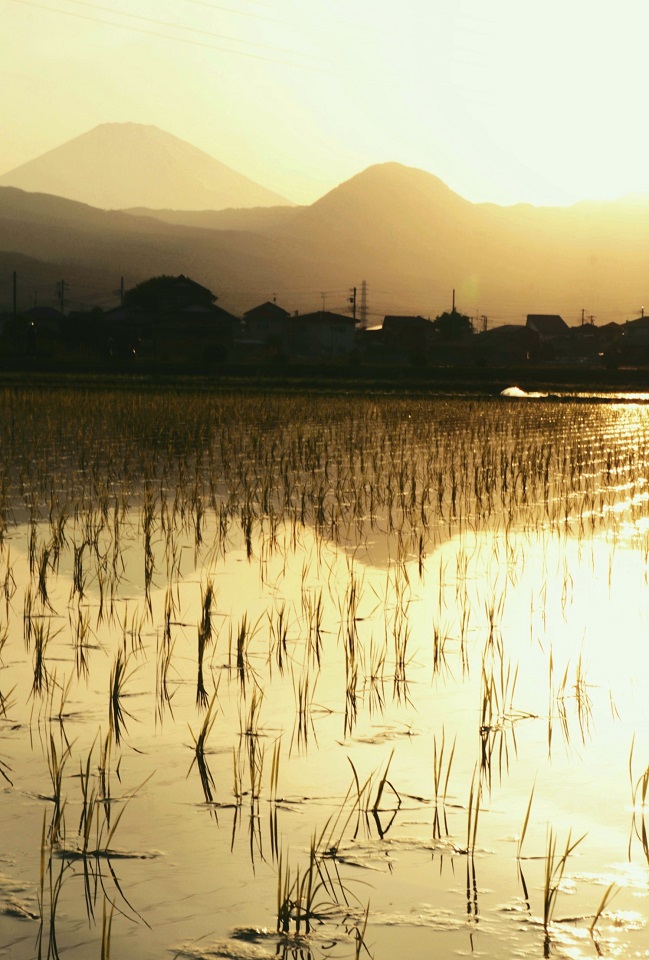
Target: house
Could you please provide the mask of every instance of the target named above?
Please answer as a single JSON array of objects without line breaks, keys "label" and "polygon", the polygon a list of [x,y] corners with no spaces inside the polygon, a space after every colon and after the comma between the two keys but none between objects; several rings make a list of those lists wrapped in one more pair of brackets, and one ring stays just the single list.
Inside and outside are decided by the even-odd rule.
[{"label": "house", "polygon": [[244,313],[245,336],[246,341],[263,345],[268,356],[278,355],[286,352],[288,345],[288,324],[290,313],[273,302],[268,301]]},{"label": "house", "polygon": [[356,323],[353,317],[325,311],[320,311],[291,317],[288,323],[288,346],[290,354],[297,357],[327,360],[350,358],[354,352]]},{"label": "house", "polygon": [[110,355],[127,356],[149,353],[168,360],[194,360],[198,362],[209,362],[226,358],[240,327],[239,319],[216,304],[217,297],[207,288],[183,275],[154,277],[125,292],[124,305],[104,315],[104,325],[107,348]]},{"label": "house", "polygon": [[626,364],[644,364],[649,363],[649,317],[643,316],[629,321],[622,325],[619,343],[619,359]]},{"label": "house", "polygon": [[600,330],[592,323],[583,323],[570,329],[571,341],[571,352],[572,356],[576,361],[593,363],[599,362],[601,350],[600,343]]},{"label": "house", "polygon": [[433,345],[435,338],[435,328],[433,323],[428,319],[421,316],[395,315],[386,315],[383,320],[382,331],[382,338],[385,345],[389,348],[404,350],[411,352],[422,353],[428,352]]},{"label": "house", "polygon": [[26,353],[51,356],[56,354],[60,348],[63,330],[66,322],[66,317],[61,311],[49,306],[34,306],[23,313],[25,324],[22,332]]},{"label": "house", "polygon": [[32,325],[36,328],[37,334],[44,334],[52,336],[59,336],[65,319],[64,313],[52,307],[46,306],[35,306],[24,312],[24,315]]},{"label": "house", "polygon": [[226,359],[240,328],[240,322],[237,317],[215,304],[194,303],[178,310],[173,318],[169,318],[158,332],[158,343],[166,336],[172,351],[181,347],[203,360]]},{"label": "house", "polygon": [[636,319],[628,321],[624,324],[622,331],[622,337],[625,348],[637,346],[640,347],[649,347],[649,317],[642,316]]},{"label": "house", "polygon": [[557,315],[539,314],[527,314],[526,327],[532,331],[538,336],[539,342],[550,342],[560,340],[565,337],[569,336],[569,328],[561,316]]},{"label": "house", "polygon": [[532,359],[538,346],[538,335],[528,327],[520,324],[504,324],[482,332],[475,336],[474,344],[476,361],[491,364],[524,363]]},{"label": "house", "polygon": [[538,358],[542,360],[551,360],[564,358],[570,354],[570,329],[561,316],[548,314],[528,314],[526,322],[526,328],[536,335],[539,348],[537,352]]}]

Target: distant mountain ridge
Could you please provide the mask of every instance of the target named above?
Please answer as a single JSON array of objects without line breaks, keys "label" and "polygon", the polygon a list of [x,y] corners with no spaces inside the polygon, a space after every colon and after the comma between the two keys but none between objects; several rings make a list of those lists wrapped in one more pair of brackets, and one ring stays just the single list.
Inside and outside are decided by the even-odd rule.
[{"label": "distant mountain ridge", "polygon": [[371,320],[390,313],[434,316],[449,308],[453,289],[462,312],[488,316],[491,322],[523,322],[527,313],[559,313],[570,323],[577,322],[583,308],[601,321],[634,316],[649,298],[646,264],[649,257],[649,200],[584,203],[565,208],[507,207],[467,202],[430,173],[393,163],[374,165],[335,188],[311,206],[260,210],[109,212],[58,198],[0,187],[0,250],[109,275],[113,290],[123,274],[127,286],[161,273],[186,274],[214,291],[225,308],[238,313],[275,298],[285,309],[306,312],[319,309],[325,292],[327,310],[348,311],[349,288],[367,281]]},{"label": "distant mountain ridge", "polygon": [[188,143],[154,126],[131,123],[110,123],[101,125],[0,176],[0,186],[12,186],[31,192],[47,193],[83,202],[102,209],[119,209],[136,206],[182,209],[213,209],[261,207],[279,205],[290,206],[291,202],[246,177]]}]

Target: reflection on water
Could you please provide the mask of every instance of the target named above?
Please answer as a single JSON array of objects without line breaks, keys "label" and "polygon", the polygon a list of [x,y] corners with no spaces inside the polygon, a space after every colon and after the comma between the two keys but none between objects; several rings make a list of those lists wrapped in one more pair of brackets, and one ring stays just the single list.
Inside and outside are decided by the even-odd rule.
[{"label": "reflection on water", "polygon": [[444,401],[269,399],[107,395],[83,400],[64,392],[40,397],[14,392],[3,397],[0,571],[0,777],[2,785],[0,896],[5,954],[17,958],[78,955],[222,957],[392,957],[398,949],[414,957],[474,952],[489,957],[646,955],[649,846],[645,814],[649,787],[647,418],[642,406]]},{"label": "reflection on water", "polygon": [[577,403],[585,402],[590,403],[632,404],[645,404],[649,402],[649,393],[634,391],[600,391],[558,390],[550,393],[546,391],[527,391],[518,386],[511,386],[503,389],[500,393],[500,397],[512,399],[546,399],[550,401],[572,402]]}]

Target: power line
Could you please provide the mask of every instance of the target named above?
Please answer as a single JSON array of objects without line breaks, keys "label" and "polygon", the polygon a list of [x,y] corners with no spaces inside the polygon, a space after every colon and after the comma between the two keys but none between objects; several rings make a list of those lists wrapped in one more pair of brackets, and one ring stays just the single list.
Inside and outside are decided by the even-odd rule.
[{"label": "power line", "polygon": [[[187,0],[185,1],[210,9],[225,12],[258,20],[288,26],[296,26],[297,24],[284,20],[273,17],[262,15],[249,11],[238,10],[235,8],[215,3],[212,3],[207,0]],[[273,9],[265,4],[258,4],[266,9]]]},{"label": "power line", "polygon": [[[162,20],[109,7],[86,0],[63,0],[65,2],[88,8],[95,9],[125,18],[146,22],[173,29],[179,29],[217,39],[235,43],[240,43],[266,50],[287,54],[291,56],[311,56],[297,51],[238,38],[195,27],[187,26],[181,23]],[[316,59],[325,59],[316,56]]]},{"label": "power line", "polygon": [[[357,25],[351,22],[342,22],[343,29],[330,29],[331,18],[328,17],[319,21],[314,20],[312,6],[308,11],[308,18],[301,22],[293,21],[242,10],[205,0],[187,0],[185,1],[205,8],[250,18],[260,21],[295,28],[302,30],[306,28],[317,32],[317,36],[321,39],[324,34],[333,40],[344,37],[348,38],[352,30],[357,39],[362,41],[364,45],[381,46],[387,50],[391,49],[389,40],[378,36],[374,39],[369,37],[367,24],[365,24],[362,36],[358,31]],[[272,5],[266,4],[256,4],[272,11]]]},{"label": "power line", "polygon": [[[11,0],[11,2],[65,16],[71,17],[93,23],[100,24],[173,42],[178,42],[237,56],[330,75],[333,70],[326,70],[321,67],[274,58],[240,50],[235,50],[207,43],[186,37],[172,36],[155,31],[116,22],[76,12],[48,6],[38,3],[33,0]],[[119,12],[119,16],[137,16]],[[249,41],[234,40],[230,42],[244,43]],[[179,27],[190,31],[195,28]],[[150,18],[138,17],[138,19],[150,20]],[[209,35],[208,31],[196,31]],[[291,55],[300,56],[300,54],[291,52]],[[69,0],[78,3],[82,0]],[[158,21],[151,21],[157,23],[165,23]]]}]

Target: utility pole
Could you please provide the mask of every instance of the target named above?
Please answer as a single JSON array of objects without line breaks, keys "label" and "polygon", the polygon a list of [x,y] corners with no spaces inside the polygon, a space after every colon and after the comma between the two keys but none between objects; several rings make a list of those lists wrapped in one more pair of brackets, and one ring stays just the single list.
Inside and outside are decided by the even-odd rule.
[{"label": "utility pole", "polygon": [[357,289],[355,285],[354,287],[350,289],[351,296],[348,297],[348,303],[350,303],[352,307],[352,313],[354,321],[356,321],[356,311],[357,293]]},{"label": "utility pole", "polygon": [[452,295],[452,313],[455,313],[456,309],[455,304],[455,288],[453,288]]},{"label": "utility pole", "polygon": [[581,313],[581,325],[583,326],[585,322],[585,308],[582,308]]},{"label": "utility pole", "polygon": [[360,316],[360,325],[364,330],[367,326],[367,282],[363,279],[361,287]]},{"label": "utility pole", "polygon": [[69,284],[65,280],[61,280],[57,285],[57,295],[59,299],[60,311],[62,313],[64,313],[66,291],[69,289]]},{"label": "utility pole", "polygon": [[482,332],[487,332],[488,326],[488,316],[486,315],[482,315],[480,319],[481,320]]}]

